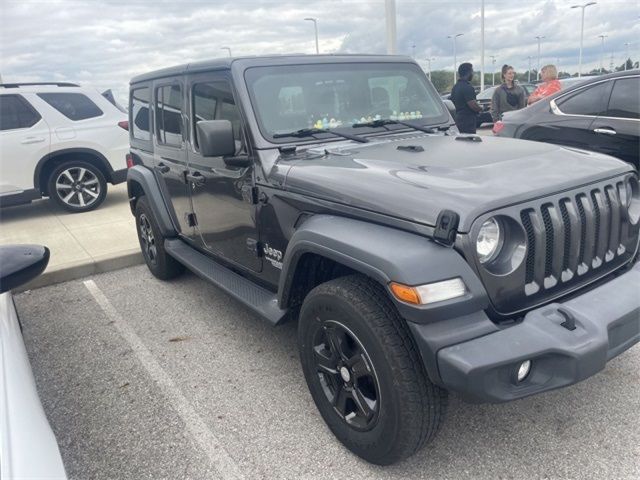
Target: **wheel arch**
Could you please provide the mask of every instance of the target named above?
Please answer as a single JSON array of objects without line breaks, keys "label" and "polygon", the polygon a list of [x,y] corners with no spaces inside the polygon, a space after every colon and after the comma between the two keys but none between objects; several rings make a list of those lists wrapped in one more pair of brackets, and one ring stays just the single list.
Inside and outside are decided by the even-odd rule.
[{"label": "wheel arch", "polygon": [[66,161],[84,161],[93,165],[99,169],[108,182],[112,182],[113,170],[106,157],[96,150],[85,148],[69,148],[51,152],[40,159],[37,164],[34,173],[34,188],[43,195],[48,195],[48,187],[47,185],[49,177],[55,168]]},{"label": "wheel arch", "polygon": [[173,223],[166,203],[165,202],[157,182],[151,170],[143,166],[138,165],[128,169],[127,176],[127,188],[131,211],[135,216],[135,207],[137,199],[144,195],[149,198],[149,205],[157,222],[163,236],[167,238],[178,236],[178,230]]}]

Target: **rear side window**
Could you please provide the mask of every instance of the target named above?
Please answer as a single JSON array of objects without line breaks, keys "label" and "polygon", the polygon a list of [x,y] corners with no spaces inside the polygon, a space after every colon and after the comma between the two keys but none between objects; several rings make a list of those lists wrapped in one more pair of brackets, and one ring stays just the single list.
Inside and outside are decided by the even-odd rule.
[{"label": "rear side window", "polygon": [[611,82],[603,82],[590,87],[584,88],[573,94],[556,101],[557,104],[562,113],[573,115],[580,115],[595,116],[599,115],[606,110],[607,101]]},{"label": "rear side window", "polygon": [[20,95],[0,95],[0,131],[16,129],[28,128],[36,124],[41,118],[37,111]]},{"label": "rear side window", "polygon": [[150,126],[150,91],[149,87],[139,88],[133,89],[131,93],[130,108],[131,115],[130,124],[133,138],[138,140],[149,141],[151,137]]},{"label": "rear side window", "polygon": [[180,85],[169,85],[160,87],[156,91],[156,126],[158,143],[174,146],[181,146],[183,137],[182,134],[182,95]]},{"label": "rear side window", "polygon": [[632,119],[640,119],[640,77],[635,77],[615,81],[612,93],[605,116]]},{"label": "rear side window", "polygon": [[40,93],[36,94],[54,108],[68,118],[74,121],[83,120],[100,116],[103,114],[102,110],[91,100],[86,95],[79,93]]}]

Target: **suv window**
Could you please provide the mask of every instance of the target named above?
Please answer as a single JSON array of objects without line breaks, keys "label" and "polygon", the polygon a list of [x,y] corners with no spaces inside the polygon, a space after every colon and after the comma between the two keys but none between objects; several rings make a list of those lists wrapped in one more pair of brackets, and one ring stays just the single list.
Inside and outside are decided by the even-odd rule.
[{"label": "suv window", "polygon": [[182,94],[180,85],[168,85],[157,88],[156,92],[156,126],[158,143],[174,146],[181,146],[183,138],[182,133]]},{"label": "suv window", "polygon": [[74,121],[82,120],[97,117],[103,115],[103,111],[91,100],[86,95],[79,93],[40,93],[36,94],[54,108],[68,118]]},{"label": "suv window", "polygon": [[610,117],[637,119],[640,118],[640,77],[634,77],[632,78],[621,79],[615,81],[608,108],[604,115]]},{"label": "suv window", "polygon": [[611,82],[603,82],[593,86],[582,89],[576,93],[560,99],[556,102],[562,113],[573,115],[579,115],[596,116],[605,111]]},{"label": "suv window", "polygon": [[131,125],[132,137],[135,139],[149,141],[151,136],[150,127],[150,112],[149,108],[150,104],[150,91],[149,87],[144,87],[142,88],[137,88],[132,90],[131,97],[131,103],[130,107],[132,114],[132,127]]},{"label": "suv window", "polygon": [[197,138],[197,131],[195,128],[196,123],[203,120],[228,120],[232,123],[235,141],[241,142],[241,120],[238,109],[235,103],[229,83],[225,81],[216,81],[197,84],[193,87],[193,112],[194,137],[196,146],[198,145]]},{"label": "suv window", "polygon": [[0,95],[0,131],[15,129],[28,128],[36,124],[42,118],[39,114],[22,96],[16,95]]}]

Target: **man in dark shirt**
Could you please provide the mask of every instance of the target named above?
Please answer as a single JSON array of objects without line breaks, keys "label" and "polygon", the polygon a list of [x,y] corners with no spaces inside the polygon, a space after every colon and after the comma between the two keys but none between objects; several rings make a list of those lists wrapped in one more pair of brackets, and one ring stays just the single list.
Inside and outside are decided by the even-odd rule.
[{"label": "man in dark shirt", "polygon": [[451,100],[454,104],[456,108],[456,125],[461,133],[476,134],[476,128],[477,114],[483,109],[476,103],[476,94],[474,89],[470,82],[473,77],[473,68],[471,63],[462,63],[458,69],[458,74],[459,78],[451,92]]}]

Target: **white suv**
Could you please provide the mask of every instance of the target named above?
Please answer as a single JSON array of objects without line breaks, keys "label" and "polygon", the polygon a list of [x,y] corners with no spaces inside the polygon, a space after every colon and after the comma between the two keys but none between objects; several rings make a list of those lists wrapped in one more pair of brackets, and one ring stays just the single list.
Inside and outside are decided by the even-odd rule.
[{"label": "white suv", "polygon": [[26,203],[43,196],[49,196],[59,205],[72,212],[81,212],[91,210],[99,206],[106,196],[107,182],[115,184],[125,181],[127,169],[126,155],[129,149],[127,114],[97,91],[70,83],[0,84],[0,207]]}]

